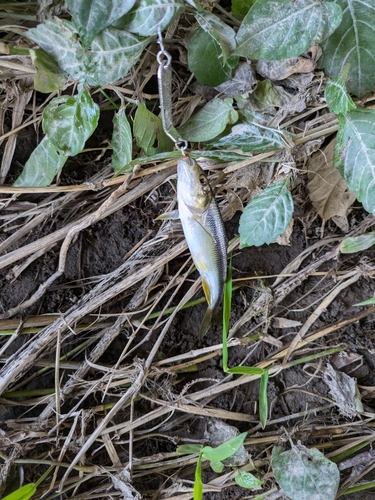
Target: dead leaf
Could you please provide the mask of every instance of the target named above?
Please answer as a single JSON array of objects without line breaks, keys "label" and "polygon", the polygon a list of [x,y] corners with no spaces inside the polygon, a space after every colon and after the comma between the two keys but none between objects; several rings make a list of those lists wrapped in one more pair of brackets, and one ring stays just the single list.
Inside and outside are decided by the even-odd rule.
[{"label": "dead leaf", "polygon": [[274,317],[273,320],[272,326],[276,329],[293,328],[299,327],[303,324],[299,321],[293,320],[287,319],[289,318],[278,317]]},{"label": "dead leaf", "polygon": [[309,158],[306,164],[306,169],[308,173],[308,182],[307,187],[312,204],[318,213],[325,221],[335,216],[346,217],[349,208],[355,200],[355,194],[349,190],[346,182],[341,176],[340,172],[333,165],[335,142],[333,139],[323,150],[318,152]]},{"label": "dead leaf", "polygon": [[257,63],[257,72],[262,76],[271,80],[282,80],[289,77],[291,75],[297,73],[310,73],[314,71],[316,64],[312,60],[301,57],[294,57],[292,58],[276,61],[271,61],[259,60]]},{"label": "dead leaf", "polygon": [[221,84],[215,88],[220,92],[224,94],[229,97],[234,97],[248,92],[252,92],[255,85],[257,81],[255,73],[251,67],[250,63],[244,62],[239,64],[235,71],[233,78]]},{"label": "dead leaf", "polygon": [[322,378],[329,388],[329,392],[335,403],[338,407],[342,415],[349,417],[354,417],[359,412],[363,411],[363,409],[357,385],[356,379],[340,371],[336,371],[329,362]]},{"label": "dead leaf", "polygon": [[290,239],[293,231],[294,221],[295,220],[291,219],[285,232],[277,237],[274,242],[274,243],[278,243],[279,245],[290,246]]}]

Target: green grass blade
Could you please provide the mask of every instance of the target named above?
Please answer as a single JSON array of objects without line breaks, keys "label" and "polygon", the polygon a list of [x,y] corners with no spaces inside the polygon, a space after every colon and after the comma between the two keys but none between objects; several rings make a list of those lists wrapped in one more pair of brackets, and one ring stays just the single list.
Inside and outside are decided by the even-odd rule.
[{"label": "green grass blade", "polygon": [[212,462],[220,462],[231,456],[242,446],[247,434],[246,432],[245,432],[229,440],[214,448],[207,446],[202,449],[201,454],[204,458]]},{"label": "green grass blade", "polygon": [[227,373],[239,374],[250,375],[262,375],[265,371],[261,368],[255,367],[241,366],[237,366],[232,368],[227,369]]},{"label": "green grass blade", "polygon": [[27,500],[31,498],[34,494],[36,491],[36,487],[35,483],[31,483],[24,485],[2,499],[5,500]]},{"label": "green grass blade", "polygon": [[260,423],[263,429],[265,428],[267,422],[268,414],[268,405],[267,394],[268,380],[269,374],[268,370],[264,370],[261,376],[260,384],[259,403],[259,407]]},{"label": "green grass blade", "polygon": [[202,500],[203,496],[203,487],[201,471],[202,469],[201,463],[202,461],[202,456],[203,455],[199,454],[196,466],[193,493],[193,500]]},{"label": "green grass blade", "polygon": [[229,331],[229,324],[231,311],[232,293],[233,288],[232,285],[232,255],[229,262],[227,278],[224,288],[223,314],[223,332],[222,337],[223,349],[222,353],[223,361],[223,371],[226,372],[228,371],[228,352],[227,339]]}]

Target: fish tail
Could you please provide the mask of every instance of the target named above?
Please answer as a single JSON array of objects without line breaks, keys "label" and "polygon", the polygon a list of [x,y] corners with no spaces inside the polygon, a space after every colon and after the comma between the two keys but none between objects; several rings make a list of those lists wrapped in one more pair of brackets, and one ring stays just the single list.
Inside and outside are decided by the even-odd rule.
[{"label": "fish tail", "polygon": [[213,309],[209,307],[206,312],[200,327],[199,336],[202,337],[206,334],[209,328],[211,323],[214,310],[215,309]]}]

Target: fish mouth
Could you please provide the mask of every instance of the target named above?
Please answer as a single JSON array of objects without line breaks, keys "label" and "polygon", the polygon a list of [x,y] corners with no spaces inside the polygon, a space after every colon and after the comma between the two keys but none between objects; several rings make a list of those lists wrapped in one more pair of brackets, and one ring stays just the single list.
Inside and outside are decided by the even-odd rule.
[{"label": "fish mouth", "polygon": [[180,159],[177,166],[177,171],[178,179],[184,183],[185,185],[185,183],[190,185],[192,182],[192,170],[195,164],[194,160],[189,157],[185,157],[187,158]]}]

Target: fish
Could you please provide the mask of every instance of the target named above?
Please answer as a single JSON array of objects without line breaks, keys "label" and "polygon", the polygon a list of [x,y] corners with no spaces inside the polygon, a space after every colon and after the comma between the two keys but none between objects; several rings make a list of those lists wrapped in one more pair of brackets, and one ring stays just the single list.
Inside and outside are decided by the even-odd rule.
[{"label": "fish", "polygon": [[195,160],[186,155],[183,159],[179,160],[177,167],[177,192],[178,212],[174,210],[169,218],[180,219],[186,241],[194,263],[202,279],[202,286],[207,301],[208,307],[200,327],[199,335],[204,337],[210,326],[214,312],[221,302],[227,274],[227,240],[223,220],[207,177],[203,170]]}]

